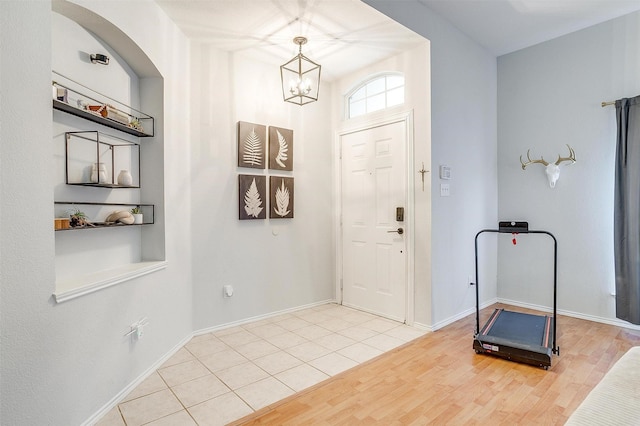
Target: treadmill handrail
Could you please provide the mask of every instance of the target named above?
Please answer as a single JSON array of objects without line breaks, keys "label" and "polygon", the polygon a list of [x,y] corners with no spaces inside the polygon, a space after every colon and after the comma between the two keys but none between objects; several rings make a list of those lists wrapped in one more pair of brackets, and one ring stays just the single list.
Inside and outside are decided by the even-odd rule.
[{"label": "treadmill handrail", "polygon": [[[542,230],[528,230],[526,231],[518,231],[518,233],[527,234],[545,234],[549,236],[553,239],[554,249],[554,260],[553,283],[553,346],[552,350],[554,354],[560,354],[556,344],[556,334],[557,298],[557,239],[552,233]],[[483,229],[476,234],[475,239],[475,282],[476,304],[476,335],[480,334],[479,303],[479,295],[478,250],[478,239],[481,234],[486,233],[491,233],[512,234],[513,232],[505,230],[493,229]]]}]

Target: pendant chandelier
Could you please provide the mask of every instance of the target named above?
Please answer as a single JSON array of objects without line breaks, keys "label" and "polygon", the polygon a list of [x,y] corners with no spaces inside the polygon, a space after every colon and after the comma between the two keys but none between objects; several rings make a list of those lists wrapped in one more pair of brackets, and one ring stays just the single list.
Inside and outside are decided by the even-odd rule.
[{"label": "pendant chandelier", "polygon": [[282,88],[284,101],[293,103],[298,105],[302,105],[319,100],[318,96],[320,80],[321,65],[317,64],[306,57],[302,54],[302,45],[307,43],[307,38],[298,36],[294,38],[293,42],[299,46],[299,54],[280,67]]}]

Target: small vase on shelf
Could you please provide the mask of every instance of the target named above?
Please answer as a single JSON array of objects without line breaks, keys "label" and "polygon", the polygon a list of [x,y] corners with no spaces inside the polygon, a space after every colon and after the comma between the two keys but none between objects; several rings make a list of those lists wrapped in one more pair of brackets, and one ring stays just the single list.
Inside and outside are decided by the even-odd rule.
[{"label": "small vase on shelf", "polygon": [[106,166],[102,163],[94,163],[92,166],[92,170],[91,174],[90,179],[92,183],[107,183],[107,177]]},{"label": "small vase on shelf", "polygon": [[133,180],[131,173],[127,170],[121,170],[119,174],[117,179],[118,185],[125,186],[132,186]]}]

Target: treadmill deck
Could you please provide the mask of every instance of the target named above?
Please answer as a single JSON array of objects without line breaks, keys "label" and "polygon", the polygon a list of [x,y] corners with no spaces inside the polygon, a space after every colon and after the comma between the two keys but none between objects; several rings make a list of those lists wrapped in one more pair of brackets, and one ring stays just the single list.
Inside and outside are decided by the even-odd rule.
[{"label": "treadmill deck", "polygon": [[551,365],[551,358],[553,351],[553,337],[552,333],[553,327],[553,318],[549,316],[543,316],[510,311],[502,309],[496,309],[480,332],[474,336],[473,347],[477,353],[486,353],[512,360],[546,368]]}]

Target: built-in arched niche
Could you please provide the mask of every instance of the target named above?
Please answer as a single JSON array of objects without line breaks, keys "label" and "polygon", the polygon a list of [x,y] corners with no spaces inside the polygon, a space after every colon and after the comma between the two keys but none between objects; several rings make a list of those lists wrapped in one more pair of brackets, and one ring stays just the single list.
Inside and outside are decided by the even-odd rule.
[{"label": "built-in arched niche", "polygon": [[[78,209],[87,215],[89,224],[69,228],[65,221],[54,220],[56,252],[56,302],[63,302],[162,269],[165,265],[165,239],[164,208],[163,77],[143,50],[129,37],[106,19],[72,2],[60,0],[52,2],[52,80],[53,114],[53,158],[56,173],[52,178],[56,218],[65,219]],[[129,214],[137,206],[145,214],[142,224],[130,223]],[[125,212],[118,221],[114,212]]]}]

